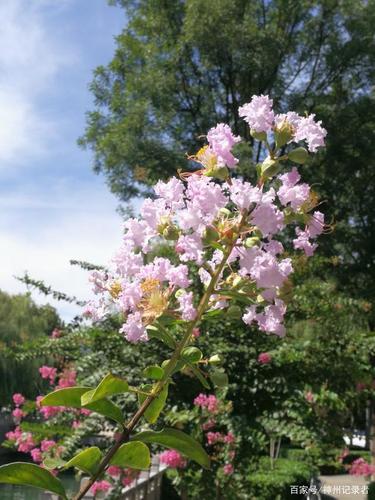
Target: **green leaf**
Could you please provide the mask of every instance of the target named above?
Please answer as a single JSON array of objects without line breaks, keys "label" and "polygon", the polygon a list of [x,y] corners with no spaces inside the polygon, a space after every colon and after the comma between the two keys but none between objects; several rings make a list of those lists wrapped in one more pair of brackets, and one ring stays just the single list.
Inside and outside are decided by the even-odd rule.
[{"label": "green leaf", "polygon": [[88,387],[70,387],[68,388],[59,389],[46,395],[41,401],[40,404],[42,406],[62,406],[74,408],[82,408],[81,400],[81,396],[92,388]]},{"label": "green leaf", "polygon": [[189,363],[197,363],[202,359],[203,355],[201,351],[196,347],[191,346],[186,348],[182,351],[181,355],[184,360]]},{"label": "green leaf", "polygon": [[124,380],[110,373],[108,373],[94,390],[89,391],[82,395],[81,400],[82,404],[85,405],[102,399],[112,395],[121,393],[128,392],[129,388],[128,382]]},{"label": "green leaf", "polygon": [[176,345],[176,343],[174,339],[170,333],[162,325],[158,325],[158,327],[155,327],[154,325],[150,325],[146,327],[147,333],[149,338],[156,338],[161,341],[165,344],[172,349],[174,349]]},{"label": "green leaf", "polygon": [[0,483],[32,486],[40,489],[49,491],[56,494],[64,499],[67,499],[64,487],[59,479],[46,469],[31,463],[16,462],[16,463],[7,464],[0,467]]},{"label": "green leaf", "polygon": [[[160,393],[153,401],[149,406],[145,412],[144,416],[148,422],[152,424],[156,422],[165,404],[168,394],[168,384],[166,384]],[[147,397],[145,394],[138,393],[138,398],[140,406],[144,402]],[[142,388],[145,392],[151,392],[153,386],[149,384],[145,384]]]},{"label": "green leaf", "polygon": [[137,434],[132,438],[135,440],[141,441],[145,443],[154,443],[171,449],[175,449],[205,468],[210,468],[210,460],[208,455],[199,443],[194,439],[181,431],[174,429],[168,428],[158,432],[152,431],[145,431]]},{"label": "green leaf", "polygon": [[161,380],[164,375],[164,369],[156,365],[152,366],[146,367],[143,371],[143,376],[147,378],[150,378],[156,380]]},{"label": "green leaf", "polygon": [[82,471],[87,473],[92,476],[96,472],[99,465],[102,457],[102,453],[98,447],[89,447],[79,453],[70,460],[64,464],[64,468],[74,467]]},{"label": "green leaf", "polygon": [[209,389],[211,388],[209,384],[199,368],[191,364],[188,365],[193,374],[198,378],[198,379],[204,388]]},{"label": "green leaf", "polygon": [[211,380],[215,386],[219,387],[223,387],[228,385],[228,378],[227,374],[223,371],[219,370],[214,370],[210,375]]},{"label": "green leaf", "polygon": [[60,468],[65,466],[66,462],[67,461],[63,460],[58,457],[48,457],[43,461],[43,465],[48,469],[55,469]]},{"label": "green leaf", "polygon": [[309,155],[307,150],[302,147],[298,147],[288,153],[288,159],[296,163],[300,164],[304,164],[308,158]]},{"label": "green leaf", "polygon": [[111,459],[110,464],[115,465],[121,467],[128,467],[136,469],[145,469],[149,468],[151,462],[149,449],[143,442],[137,441],[132,441],[122,445],[115,454],[113,458]]},{"label": "green leaf", "polygon": [[121,424],[123,423],[123,416],[120,408],[109,400],[103,399],[94,402],[86,405],[82,405],[81,400],[81,396],[92,389],[88,387],[70,387],[57,390],[45,396],[41,401],[41,406],[64,406],[72,408],[81,408],[83,407],[89,409],[115,421]]}]

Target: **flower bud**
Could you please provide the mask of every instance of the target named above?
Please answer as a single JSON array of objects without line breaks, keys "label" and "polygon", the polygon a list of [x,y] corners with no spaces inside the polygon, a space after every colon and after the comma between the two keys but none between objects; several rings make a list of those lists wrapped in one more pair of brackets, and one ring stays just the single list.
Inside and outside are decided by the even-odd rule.
[{"label": "flower bud", "polygon": [[232,319],[240,319],[242,316],[242,310],[240,306],[236,305],[231,305],[227,310],[227,317],[231,318]]},{"label": "flower bud", "polygon": [[260,241],[260,238],[258,237],[248,237],[250,238],[246,238],[245,242],[244,240],[244,245],[246,248],[250,248],[254,246],[259,245]]},{"label": "flower bud", "polygon": [[291,124],[286,120],[285,120],[275,129],[275,133],[276,147],[279,148],[283,146],[289,142],[292,138],[294,134],[294,130]]},{"label": "flower bud", "polygon": [[269,157],[267,157],[263,162],[261,168],[261,173],[262,177],[272,177],[278,173],[280,169],[279,163],[277,159],[273,159]]},{"label": "flower bud", "polygon": [[210,177],[220,180],[224,180],[228,179],[229,175],[229,172],[227,167],[223,166],[217,166],[214,168],[204,170],[204,175]]},{"label": "flower bud", "polygon": [[163,231],[162,233],[163,237],[167,240],[177,240],[179,237],[179,232],[177,227],[173,225],[168,225]]},{"label": "flower bud", "polygon": [[251,136],[256,140],[261,141],[265,141],[267,140],[267,136],[266,132],[258,132],[253,129],[251,129],[250,132]]},{"label": "flower bud", "polygon": [[208,359],[209,364],[215,365],[218,365],[222,363],[222,359],[221,359],[220,355],[216,354],[212,356]]},{"label": "flower bud", "polygon": [[296,163],[300,164],[304,164],[306,161],[308,157],[308,153],[306,149],[302,147],[298,147],[288,153],[288,159]]}]

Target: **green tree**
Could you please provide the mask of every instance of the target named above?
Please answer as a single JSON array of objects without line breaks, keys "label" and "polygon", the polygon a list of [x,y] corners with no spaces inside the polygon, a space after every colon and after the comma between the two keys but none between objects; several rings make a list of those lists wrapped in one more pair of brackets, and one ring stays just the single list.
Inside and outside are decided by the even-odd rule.
[{"label": "green tree", "polygon": [[[289,108],[316,113],[328,129],[328,149],[318,156],[308,174],[311,182],[319,184],[319,193],[331,202],[323,207],[328,220],[337,224],[335,233],[322,246],[328,255],[340,255],[343,264],[335,269],[341,281],[370,300],[375,294],[374,281],[375,273],[375,206],[374,131],[375,101],[373,93],[375,46],[373,31],[375,19],[375,1],[341,0],[185,0],[112,0],[112,4],[122,6],[126,13],[126,26],[118,37],[115,55],[109,65],[97,67],[91,87],[95,100],[95,109],[88,113],[86,130],[79,142],[94,151],[94,171],[104,173],[111,189],[122,201],[147,192],[147,188],[157,180],[175,174],[177,167],[186,167],[186,159],[179,152],[194,153],[201,143],[200,136],[218,121],[230,123],[237,134],[248,137],[248,131],[243,121],[238,119],[238,106],[249,100],[252,94],[270,93],[280,110]],[[250,178],[254,162],[263,151],[242,151],[239,173]]]},{"label": "green tree", "polygon": [[0,402],[5,403],[10,402],[11,396],[14,392],[20,392],[30,397],[34,396],[37,386],[39,362],[34,360],[19,361],[11,358],[5,354],[21,345],[50,334],[54,328],[60,326],[61,321],[55,309],[49,305],[37,306],[29,294],[11,295],[0,290]]}]

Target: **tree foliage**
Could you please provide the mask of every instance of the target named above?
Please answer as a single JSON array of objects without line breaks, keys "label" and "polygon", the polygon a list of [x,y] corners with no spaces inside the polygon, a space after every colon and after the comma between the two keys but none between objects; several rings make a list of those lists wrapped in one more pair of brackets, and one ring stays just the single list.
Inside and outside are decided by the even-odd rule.
[{"label": "tree foliage", "polygon": [[50,334],[54,328],[60,326],[61,322],[55,309],[49,305],[39,306],[31,299],[30,294],[11,295],[0,290],[0,402],[9,402],[14,392],[21,392],[29,396],[33,396],[36,390],[37,371],[38,363],[34,361],[10,359],[5,354],[23,343],[27,343]]}]

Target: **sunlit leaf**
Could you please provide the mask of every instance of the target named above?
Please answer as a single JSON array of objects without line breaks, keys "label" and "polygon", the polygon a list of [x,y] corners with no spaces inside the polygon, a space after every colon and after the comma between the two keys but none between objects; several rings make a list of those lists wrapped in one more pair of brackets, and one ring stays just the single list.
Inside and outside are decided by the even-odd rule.
[{"label": "sunlit leaf", "polygon": [[110,462],[111,465],[115,465],[121,467],[128,467],[136,469],[147,469],[150,465],[151,460],[150,457],[150,452],[147,446],[143,442],[137,441],[131,441],[131,442],[123,444],[115,454]]},{"label": "sunlit leaf", "polygon": [[65,499],[67,498],[64,487],[59,479],[46,469],[31,463],[16,462],[16,463],[7,464],[0,467],[0,483],[31,486],[52,492]]},{"label": "sunlit leaf", "polygon": [[82,404],[85,405],[107,397],[112,395],[121,393],[128,392],[129,388],[128,382],[110,373],[103,378],[103,379],[96,388],[83,394],[81,398]]},{"label": "sunlit leaf", "polygon": [[168,428],[158,432],[148,431],[140,432],[133,437],[134,440],[141,441],[145,443],[154,443],[171,449],[175,449],[205,468],[210,468],[210,460],[208,455],[199,443],[193,438],[179,430]]},{"label": "sunlit leaf", "polygon": [[[145,412],[144,416],[148,422],[152,424],[156,422],[161,412],[164,407],[168,394],[168,385],[166,384],[163,388],[159,395],[154,399]],[[139,403],[141,406],[147,397],[145,394],[139,393],[138,396]],[[149,384],[145,384],[141,389],[147,392],[151,392],[153,386]]]}]

